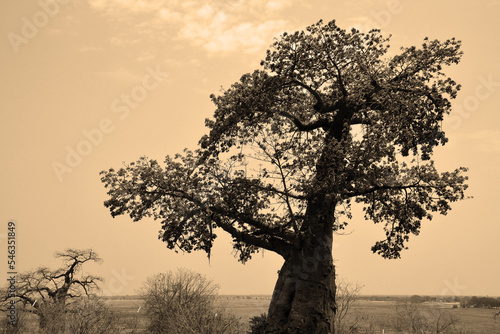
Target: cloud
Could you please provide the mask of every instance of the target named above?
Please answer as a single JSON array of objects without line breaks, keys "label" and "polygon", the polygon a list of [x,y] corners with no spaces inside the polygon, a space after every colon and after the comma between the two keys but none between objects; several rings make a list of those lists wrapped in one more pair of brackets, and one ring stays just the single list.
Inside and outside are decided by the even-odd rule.
[{"label": "cloud", "polygon": [[84,52],[93,52],[102,51],[103,49],[103,47],[97,47],[85,45],[79,49],[79,51]]},{"label": "cloud", "polygon": [[215,10],[214,9],[211,5],[207,4],[206,4],[197,10],[197,17],[209,19],[215,14]]},{"label": "cloud", "polygon": [[175,23],[179,23],[182,21],[182,17],[181,13],[173,11],[167,8],[161,8],[159,12],[160,19],[166,22]]},{"label": "cloud", "polygon": [[130,70],[122,67],[118,67],[108,71],[103,71],[96,73],[99,75],[105,78],[113,80],[120,82],[124,82],[133,83],[140,81],[142,78],[138,75],[134,73]]},{"label": "cloud", "polygon": [[141,40],[137,38],[133,39],[127,37],[123,37],[123,35],[119,36],[115,36],[111,37],[110,38],[109,40],[112,45],[119,46],[124,46],[129,45],[138,44]]},{"label": "cloud", "polygon": [[277,31],[282,32],[285,28],[286,22],[282,20],[275,20],[257,24],[247,22],[228,28],[222,30],[221,33],[213,33],[205,40],[203,42],[204,47],[212,53],[221,52],[231,52],[240,50],[244,52],[251,53],[259,51],[264,46],[270,44],[271,38]]},{"label": "cloud", "polygon": [[140,0],[88,0],[88,2],[92,8],[99,10],[104,10],[112,12],[121,12],[125,10],[132,13],[145,13],[153,11],[158,10],[164,1],[150,0],[152,1]]},{"label": "cloud", "polygon": [[155,54],[151,51],[148,50],[144,51],[137,57],[137,61],[142,62],[146,62],[150,60],[155,58]]},{"label": "cloud", "polygon": [[366,33],[373,29],[381,29],[382,25],[373,17],[365,16],[359,16],[351,18],[350,18],[345,21],[349,24],[346,28],[347,32],[348,31],[354,28],[355,29],[361,32]]},{"label": "cloud", "polygon": [[289,3],[289,1],[273,0],[272,1],[268,1],[266,5],[267,9],[273,11],[278,11],[288,7]]},{"label": "cloud", "polygon": [[[284,31],[287,25],[287,21],[276,18],[278,13],[291,5],[291,0],[254,0],[250,1],[240,0],[229,1],[223,0],[200,1],[158,0],[88,0],[91,7],[101,12],[108,19],[119,25],[126,21],[129,27],[136,27],[134,34],[141,34],[148,38],[155,37],[159,42],[169,39],[179,42],[186,42],[204,49],[209,53],[221,53],[238,52],[253,53],[267,47],[274,36]],[[125,41],[119,42],[124,38],[122,26],[122,36],[113,36],[112,41],[114,45],[129,44]],[[171,33],[164,33],[167,29]]]}]

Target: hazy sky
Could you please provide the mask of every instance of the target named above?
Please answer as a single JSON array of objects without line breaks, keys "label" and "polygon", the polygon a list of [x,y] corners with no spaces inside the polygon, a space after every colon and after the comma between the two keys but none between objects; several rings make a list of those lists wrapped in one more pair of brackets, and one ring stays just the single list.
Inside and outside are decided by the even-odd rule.
[{"label": "hazy sky", "polygon": [[85,267],[90,272],[102,275],[106,280],[103,285],[107,294],[133,294],[147,276],[179,267],[185,267],[201,272],[219,284],[223,294],[271,294],[282,259],[268,251],[243,266],[234,259],[228,238],[220,234],[209,263],[204,253],[176,254],[157,239],[159,223],[152,221],[133,222],[127,217],[112,218],[102,203],[107,197],[98,172],[144,156],[161,160],[186,148],[193,148],[204,131],[204,119],[211,116],[214,109],[208,96],[240,79],[241,75],[256,69],[273,39],[284,31],[294,31],[319,21],[336,19],[339,27],[365,30],[375,27],[392,36],[393,53],[402,45],[420,45],[424,37],[443,39],[454,37],[463,41],[464,60],[447,72],[464,87],[454,103],[456,111],[443,123],[450,140],[448,145],[437,150],[434,157],[439,170],[451,170],[461,166],[469,167],[471,200],[455,203],[449,214],[424,223],[420,236],[410,238],[409,248],[399,260],[385,260],[369,251],[372,244],[383,236],[383,228],[366,221],[356,212],[346,235],[335,237],[334,253],[338,274],[348,280],[364,285],[364,294],[405,294],[500,295],[500,225],[497,217],[500,197],[498,168],[500,149],[500,76],[499,1],[403,0],[385,1],[253,0],[226,1],[130,0],[59,0],[50,4],[36,1],[4,1],[0,13],[0,72],[1,144],[2,159],[0,213],[1,269],[6,272],[5,234],[8,220],[15,220],[18,228],[18,270],[27,270],[43,264],[57,266],[52,254],[69,247],[95,249],[104,260],[104,264]]}]

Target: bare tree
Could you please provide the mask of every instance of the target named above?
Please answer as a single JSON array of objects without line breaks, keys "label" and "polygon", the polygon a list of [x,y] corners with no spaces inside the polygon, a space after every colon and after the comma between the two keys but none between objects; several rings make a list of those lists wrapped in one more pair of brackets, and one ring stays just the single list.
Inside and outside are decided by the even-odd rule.
[{"label": "bare tree", "polygon": [[348,320],[347,316],[353,314],[353,309],[358,299],[362,286],[356,283],[354,286],[353,284],[340,279],[337,284],[336,297],[336,306],[337,308],[335,316],[335,325],[336,333],[342,334],[347,333],[355,333],[359,326],[359,316],[353,316]]},{"label": "bare tree", "polygon": [[231,334],[241,333],[242,326],[236,317],[229,314],[215,301],[218,286],[200,274],[180,268],[177,272],[160,273],[150,277],[144,282],[141,292],[145,302],[145,310],[150,322],[147,332],[154,333],[184,334],[188,333],[199,334]]},{"label": "bare tree", "polygon": [[452,314],[437,308],[423,307],[421,303],[413,302],[409,300],[404,300],[406,301],[399,302],[396,307],[396,313],[393,318],[392,324],[394,329],[399,333],[420,334],[420,333],[439,334],[465,334],[469,332],[462,328],[458,325],[458,319]]},{"label": "bare tree", "polygon": [[[91,249],[82,250],[74,249],[68,249],[63,252],[56,253],[54,257],[62,259],[64,266],[54,270],[45,267],[19,274],[16,279],[16,288],[15,293],[8,293],[7,289],[3,291],[3,310],[14,300],[24,305],[23,310],[33,313],[39,316],[40,326],[42,328],[47,326],[48,319],[46,314],[56,314],[60,311],[63,311],[68,299],[91,295],[92,291],[98,289],[98,283],[102,280],[100,277],[92,275],[81,275],[81,270],[84,263],[91,262],[101,263],[102,259]],[[51,312],[57,308],[58,312]]]}]

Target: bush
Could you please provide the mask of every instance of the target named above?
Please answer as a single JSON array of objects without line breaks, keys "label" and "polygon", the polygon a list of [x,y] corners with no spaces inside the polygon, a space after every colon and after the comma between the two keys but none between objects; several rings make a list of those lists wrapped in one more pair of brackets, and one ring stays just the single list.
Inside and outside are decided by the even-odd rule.
[{"label": "bush", "polygon": [[394,329],[401,333],[407,333],[411,334],[424,333],[428,329],[429,325],[427,320],[422,313],[419,303],[408,301],[401,301],[396,306],[396,313],[393,319],[393,325]]},{"label": "bush", "polygon": [[31,309],[25,309],[22,305],[18,311],[17,325],[13,326],[3,320],[0,333],[5,334],[29,333],[34,334],[118,334],[125,333],[122,319],[117,313],[110,310],[101,299],[94,297],[83,297],[74,300],[72,303],[67,304],[47,302],[40,305],[34,314]]},{"label": "bush", "polygon": [[25,312],[22,306],[17,308],[16,323],[13,325],[5,314],[0,314],[2,316],[2,320],[0,322],[0,334],[15,334],[32,333],[32,327],[31,323],[35,323],[31,318],[30,320],[30,315]]},{"label": "bush", "polygon": [[255,316],[250,319],[250,330],[249,334],[265,334],[265,329],[266,325],[267,315],[266,313],[263,313],[259,316]]},{"label": "bush", "polygon": [[160,273],[150,277],[144,282],[140,293],[143,297],[145,302],[144,309],[149,321],[148,331],[151,333],[160,334],[166,333],[171,334],[233,334],[241,333],[243,326],[235,316],[227,313],[225,309],[216,303],[216,295],[218,288],[214,283],[200,274],[180,268],[177,272]]},{"label": "bush", "polygon": [[345,334],[358,333],[361,322],[362,315],[358,313],[354,314],[353,310],[357,302],[362,286],[339,280],[336,287],[336,295],[335,300],[337,308],[335,316],[335,332],[339,334]]},{"label": "bush", "polygon": [[38,333],[43,334],[61,334],[65,333],[66,326],[67,322],[67,315],[66,313],[68,306],[61,303],[45,302],[38,308],[36,313],[39,318],[39,328]]},{"label": "bush", "polygon": [[101,299],[94,297],[81,299],[76,302],[70,304],[66,313],[66,325],[67,333],[76,334],[119,334],[124,332],[122,328],[122,322],[120,317],[117,313],[110,310]]},{"label": "bush", "polygon": [[458,321],[451,313],[438,309],[422,307],[422,304],[413,302],[407,300],[398,303],[396,307],[396,315],[393,317],[392,322],[393,328],[399,333],[418,334],[422,333],[435,334],[465,334],[466,332],[458,326]]}]

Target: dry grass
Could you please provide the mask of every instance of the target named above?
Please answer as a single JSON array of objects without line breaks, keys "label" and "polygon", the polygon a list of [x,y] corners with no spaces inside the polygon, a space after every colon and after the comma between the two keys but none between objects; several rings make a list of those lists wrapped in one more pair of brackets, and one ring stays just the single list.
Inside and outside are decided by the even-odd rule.
[{"label": "dry grass", "polygon": [[[428,307],[432,310],[439,310],[448,312],[457,318],[459,326],[467,332],[475,334],[489,334],[500,333],[500,320],[493,321],[494,310],[482,309],[471,309],[453,308],[453,304],[449,303],[426,303],[421,304],[424,307]],[[254,317],[266,312],[270,302],[270,296],[220,296],[218,300],[229,311],[239,318],[244,322],[248,322],[250,318]],[[363,313],[367,318],[371,320],[381,334],[383,328],[386,334],[392,334],[397,332],[391,331],[390,324],[390,319],[395,313],[396,302],[392,301],[370,301],[361,299],[353,310],[353,312]],[[142,300],[138,299],[132,299],[128,300],[109,300],[105,302],[114,310],[119,310],[122,314],[133,317],[139,316],[141,327],[145,329],[146,319],[141,316],[141,312],[137,313],[138,308],[142,305]]]},{"label": "dry grass", "polygon": [[[453,304],[449,303],[433,303],[428,302],[420,304],[432,310],[437,310],[448,312],[456,318],[461,328],[470,333],[477,334],[481,334],[486,333],[491,334],[500,333],[500,319],[494,320],[493,316],[499,310],[481,309],[471,309],[453,308]],[[247,324],[249,319],[260,314],[267,312],[270,301],[270,296],[220,296],[217,301],[233,314]],[[353,313],[349,316],[354,316],[356,313],[365,315],[365,318],[370,320],[380,334],[384,328],[386,334],[397,333],[391,329],[390,320],[394,315],[396,303],[395,301],[379,301],[365,300],[361,299],[353,309]],[[127,319],[130,324],[136,324],[136,333],[142,333],[147,327],[147,319],[144,314],[143,309],[143,301],[139,298],[129,298],[125,299],[108,299],[104,301],[112,310],[118,312],[121,319]],[[31,326],[37,321],[35,315],[26,315],[26,325]],[[369,324],[365,323],[365,328],[368,328]]]},{"label": "dry grass", "polygon": [[[425,302],[420,305],[424,308],[428,308],[432,312],[446,312],[455,317],[458,321],[458,325],[466,332],[473,334],[489,334],[500,333],[500,321],[495,321],[493,317],[495,311],[487,309],[473,309],[453,308],[454,303],[441,303]],[[360,312],[366,315],[375,321],[376,328],[385,330],[385,334],[398,333],[391,330],[390,319],[394,316],[395,312],[396,302],[392,301],[376,301],[360,300],[352,312]]]}]

